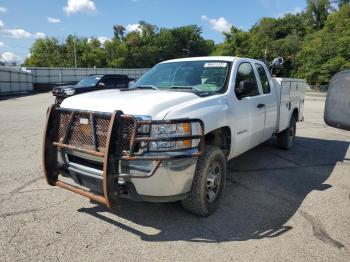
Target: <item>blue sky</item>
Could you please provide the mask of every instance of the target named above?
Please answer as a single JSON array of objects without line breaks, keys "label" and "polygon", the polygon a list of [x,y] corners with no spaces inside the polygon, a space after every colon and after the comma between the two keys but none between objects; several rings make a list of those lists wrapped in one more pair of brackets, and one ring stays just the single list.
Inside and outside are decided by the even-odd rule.
[{"label": "blue sky", "polygon": [[204,37],[219,42],[223,40],[222,32],[228,30],[231,25],[247,30],[262,17],[278,17],[288,12],[292,13],[299,12],[306,6],[306,0],[247,0],[243,1],[225,0],[123,0],[11,0],[0,0],[0,51],[2,59],[22,61],[29,52],[30,47],[37,37],[51,36],[56,37],[59,41],[63,41],[67,35],[72,34],[89,37],[101,37],[102,40],[113,36],[112,25],[117,24],[123,25],[130,30],[136,30],[138,21],[143,20],[161,27],[175,27],[190,24],[196,24],[202,27]]}]

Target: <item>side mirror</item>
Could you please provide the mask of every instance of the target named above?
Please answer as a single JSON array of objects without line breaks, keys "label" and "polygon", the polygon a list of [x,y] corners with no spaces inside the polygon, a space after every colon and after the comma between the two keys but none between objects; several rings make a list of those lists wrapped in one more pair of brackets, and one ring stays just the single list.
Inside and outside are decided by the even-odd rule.
[{"label": "side mirror", "polygon": [[130,82],[129,80],[128,87],[129,89],[134,87],[135,85],[135,81],[131,80]]},{"label": "side mirror", "polygon": [[105,87],[105,83],[101,82],[98,84],[98,87]]},{"label": "side mirror", "polygon": [[329,87],[325,106],[324,119],[327,125],[340,129],[350,131],[350,70],[337,73],[331,80]]},{"label": "side mirror", "polygon": [[255,93],[257,89],[256,84],[248,80],[243,80],[245,81],[240,81],[238,88],[236,88],[236,94],[238,99],[241,99],[245,97],[250,96]]}]

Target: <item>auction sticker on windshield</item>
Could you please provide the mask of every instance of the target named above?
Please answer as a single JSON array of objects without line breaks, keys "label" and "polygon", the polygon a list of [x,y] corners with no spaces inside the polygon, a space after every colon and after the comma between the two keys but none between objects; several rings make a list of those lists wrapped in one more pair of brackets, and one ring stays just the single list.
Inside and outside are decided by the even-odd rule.
[{"label": "auction sticker on windshield", "polygon": [[221,68],[227,67],[227,63],[223,62],[213,62],[209,63],[205,63],[204,67],[206,68],[211,67],[223,67]]}]

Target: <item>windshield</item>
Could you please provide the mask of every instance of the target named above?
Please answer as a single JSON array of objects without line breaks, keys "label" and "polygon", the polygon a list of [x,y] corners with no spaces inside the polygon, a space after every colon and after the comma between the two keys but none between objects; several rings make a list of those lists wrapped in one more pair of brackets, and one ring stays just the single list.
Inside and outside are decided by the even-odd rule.
[{"label": "windshield", "polygon": [[78,82],[77,86],[83,86],[87,87],[91,86],[95,86],[101,78],[102,77],[94,76],[90,76],[88,77],[87,77],[83,79],[79,82]]},{"label": "windshield", "polygon": [[177,89],[192,90],[190,91],[210,93],[218,92],[224,89],[229,73],[230,63],[223,61],[185,61],[181,62],[174,62],[158,64],[142,77],[135,83],[135,88],[142,87],[154,87],[161,90]]}]

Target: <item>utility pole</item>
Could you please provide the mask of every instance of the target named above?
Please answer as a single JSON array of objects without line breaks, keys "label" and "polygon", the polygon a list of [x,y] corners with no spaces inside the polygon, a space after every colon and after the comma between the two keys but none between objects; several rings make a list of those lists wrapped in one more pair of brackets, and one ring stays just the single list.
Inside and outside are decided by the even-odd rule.
[{"label": "utility pole", "polygon": [[75,35],[74,38],[73,42],[74,48],[74,60],[75,68],[77,68],[77,59],[76,48]]}]

